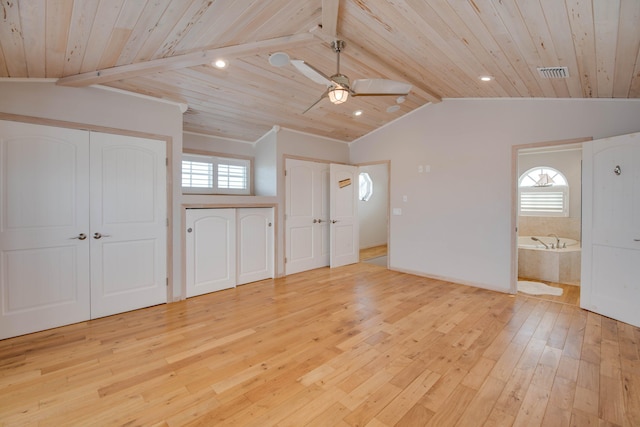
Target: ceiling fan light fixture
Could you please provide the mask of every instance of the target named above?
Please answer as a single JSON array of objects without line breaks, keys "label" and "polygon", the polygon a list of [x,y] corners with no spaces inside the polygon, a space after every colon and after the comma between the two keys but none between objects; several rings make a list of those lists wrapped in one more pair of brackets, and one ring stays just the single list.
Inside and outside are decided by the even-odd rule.
[{"label": "ceiling fan light fixture", "polygon": [[348,90],[340,86],[336,86],[336,87],[330,90],[328,94],[330,101],[334,104],[341,104],[347,101],[349,93]]}]

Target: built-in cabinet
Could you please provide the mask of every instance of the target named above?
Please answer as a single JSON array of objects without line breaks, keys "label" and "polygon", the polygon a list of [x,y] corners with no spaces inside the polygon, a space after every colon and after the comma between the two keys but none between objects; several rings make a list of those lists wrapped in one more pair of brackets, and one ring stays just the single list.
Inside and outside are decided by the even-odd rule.
[{"label": "built-in cabinet", "polygon": [[89,131],[6,121],[0,121],[0,339],[163,303],[167,300],[166,248],[167,230],[166,181],[166,145],[164,141]]},{"label": "built-in cabinet", "polygon": [[273,208],[207,208],[203,209],[186,209],[186,298],[230,288],[251,282],[274,277],[274,221]]}]

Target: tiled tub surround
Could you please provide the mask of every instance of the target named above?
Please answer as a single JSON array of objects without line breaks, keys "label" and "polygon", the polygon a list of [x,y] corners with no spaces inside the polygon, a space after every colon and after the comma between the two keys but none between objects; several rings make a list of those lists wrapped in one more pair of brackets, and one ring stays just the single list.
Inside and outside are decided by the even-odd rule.
[{"label": "tiled tub surround", "polygon": [[580,286],[581,249],[579,244],[560,249],[518,248],[518,276],[522,278],[554,282]]},{"label": "tiled tub surround", "polygon": [[580,218],[568,217],[541,217],[519,216],[518,221],[518,234],[521,236],[546,236],[553,233],[559,236],[581,241],[581,223]]},{"label": "tiled tub surround", "polygon": [[518,236],[529,240],[531,236],[553,240],[556,239],[547,237],[550,234],[555,234],[561,237],[576,240],[578,245],[569,246],[565,249],[558,249],[518,248],[518,278],[548,281],[576,285],[580,285],[581,251],[580,243],[581,237],[581,225],[580,218],[566,217],[537,217],[519,216],[518,221]]}]

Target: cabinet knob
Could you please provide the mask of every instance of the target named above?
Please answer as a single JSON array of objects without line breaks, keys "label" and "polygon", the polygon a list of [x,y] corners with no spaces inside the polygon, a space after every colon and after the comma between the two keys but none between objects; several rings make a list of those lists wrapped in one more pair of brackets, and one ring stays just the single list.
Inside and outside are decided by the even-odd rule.
[{"label": "cabinet knob", "polygon": [[191,233],[193,231],[191,227],[190,226],[187,230],[188,233]]}]

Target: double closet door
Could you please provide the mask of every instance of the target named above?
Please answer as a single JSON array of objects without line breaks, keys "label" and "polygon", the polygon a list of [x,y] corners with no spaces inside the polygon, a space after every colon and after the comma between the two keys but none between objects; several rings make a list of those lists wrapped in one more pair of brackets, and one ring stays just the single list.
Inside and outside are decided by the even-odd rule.
[{"label": "double closet door", "polygon": [[359,226],[357,209],[359,182],[358,166],[324,163],[292,159],[286,159],[285,192],[286,203],[285,212],[285,265],[286,275],[327,266],[336,267],[359,262]]},{"label": "double closet door", "polygon": [[127,311],[166,302],[166,243],[167,227],[166,204],[166,150],[164,141],[14,122],[0,121],[0,339]]}]

